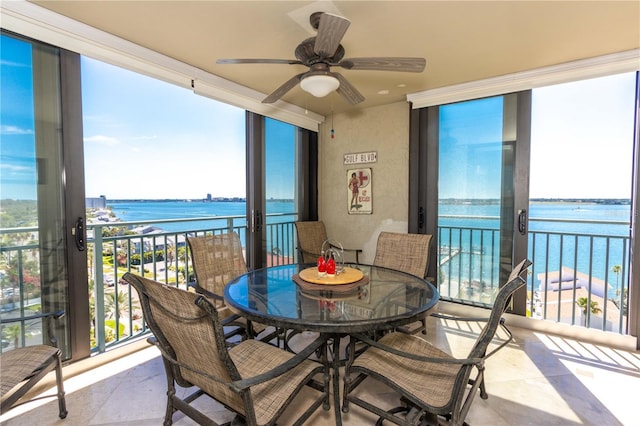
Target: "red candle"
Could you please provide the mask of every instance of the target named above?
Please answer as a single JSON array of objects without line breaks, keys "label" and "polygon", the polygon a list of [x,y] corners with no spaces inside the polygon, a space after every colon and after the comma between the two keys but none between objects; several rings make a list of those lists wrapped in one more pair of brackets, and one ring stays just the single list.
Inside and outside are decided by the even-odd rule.
[{"label": "red candle", "polygon": [[336,270],[336,266],[335,262],[333,258],[330,258],[326,263],[326,270],[327,274],[332,275],[334,275]]},{"label": "red candle", "polygon": [[318,272],[326,272],[326,265],[325,260],[323,256],[320,256],[317,261],[317,266]]}]

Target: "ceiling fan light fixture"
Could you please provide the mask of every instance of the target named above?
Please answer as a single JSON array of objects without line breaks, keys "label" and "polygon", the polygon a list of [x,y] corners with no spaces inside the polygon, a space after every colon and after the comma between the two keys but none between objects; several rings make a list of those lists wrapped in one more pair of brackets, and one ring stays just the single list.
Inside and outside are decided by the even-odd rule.
[{"label": "ceiling fan light fixture", "polygon": [[337,89],[341,85],[338,79],[330,75],[322,74],[317,74],[315,75],[311,75],[304,78],[300,81],[301,88],[305,91],[316,97],[324,97]]}]

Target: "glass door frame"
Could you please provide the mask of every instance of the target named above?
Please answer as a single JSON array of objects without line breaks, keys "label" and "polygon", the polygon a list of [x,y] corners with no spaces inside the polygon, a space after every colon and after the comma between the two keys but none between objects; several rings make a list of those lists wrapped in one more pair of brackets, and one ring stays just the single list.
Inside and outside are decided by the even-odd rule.
[{"label": "glass door frame", "polygon": [[[90,356],[90,314],[88,294],[88,277],[86,248],[80,247],[83,238],[86,247],[86,227],[81,225],[86,223],[84,163],[84,146],[83,135],[80,54],[61,49],[61,82],[62,120],[64,131],[62,136],[64,167],[65,218],[68,283],[70,334],[70,344],[72,360],[79,360]],[[83,234],[77,236],[78,231]]]},{"label": "glass door frame", "polygon": [[[246,215],[247,219],[246,258],[247,267],[251,270],[267,266],[267,259],[268,255],[266,229],[266,194],[265,158],[266,152],[265,117],[247,110],[246,115]],[[317,163],[317,150],[318,140],[317,133],[297,126],[295,135],[296,153],[295,157],[296,179],[294,194],[298,220],[317,220],[317,202],[318,198],[317,185],[318,168]],[[297,236],[294,243],[297,248]]]},{"label": "glass door frame", "polygon": [[629,279],[629,294],[628,309],[629,314],[628,325],[628,330],[629,334],[636,337],[636,349],[640,350],[640,234],[639,236],[640,228],[640,71],[636,71],[636,75],[634,127],[633,172],[632,195],[633,193],[631,216],[631,253]]},{"label": "glass door frame", "polygon": [[[37,170],[37,205],[41,295],[42,311],[47,312],[61,308],[65,309],[64,323],[56,322],[56,333],[64,360],[76,361],[90,356],[89,334],[90,326],[87,280],[87,256],[85,251],[78,248],[75,231],[80,230],[79,240],[86,239],[84,227],[77,228],[76,224],[85,222],[83,143],[80,74],[80,58],[78,54],[7,31],[2,29],[1,35],[29,44],[32,52],[32,67],[35,158]],[[64,295],[59,295],[62,288]]]},{"label": "glass door frame", "polygon": [[[438,220],[439,138],[439,122],[440,118],[439,105],[417,109],[411,109],[410,116],[409,173],[409,198],[408,231],[412,233],[421,233],[438,236]],[[519,212],[524,212],[525,225],[528,206],[528,163],[530,148],[530,124],[531,90],[505,95],[505,106],[503,116],[503,142],[511,143],[515,146],[511,177],[505,175],[502,179],[512,179],[513,201],[512,216],[501,219],[501,231],[505,231],[503,224],[511,224],[513,235],[511,244],[505,246],[510,253],[504,253],[507,258],[500,260],[500,285],[504,284],[514,261],[526,257],[528,248],[526,226],[524,232],[518,231]],[[526,315],[526,288],[522,287],[514,295],[511,309],[514,314]],[[438,261],[431,261],[426,276],[436,279],[438,275]],[[430,247],[430,259],[439,259],[439,248],[437,242]]]}]

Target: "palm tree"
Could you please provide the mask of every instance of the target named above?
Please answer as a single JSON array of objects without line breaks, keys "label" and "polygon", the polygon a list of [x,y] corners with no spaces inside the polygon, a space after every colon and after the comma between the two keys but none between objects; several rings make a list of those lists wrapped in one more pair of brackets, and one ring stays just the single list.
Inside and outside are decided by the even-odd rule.
[{"label": "palm tree", "polygon": [[[122,311],[128,312],[129,308],[128,303],[128,295],[124,292],[120,291],[116,294],[115,292],[105,293],[104,296],[105,300],[105,304],[104,309],[106,317],[110,319],[115,316],[119,318]],[[134,302],[132,305],[132,310],[140,309]]]},{"label": "palm tree", "polygon": [[19,339],[21,335],[21,326],[19,325],[13,325],[11,326],[3,327],[2,331],[2,335],[8,340],[13,340],[14,344],[14,348],[18,348],[19,346]]},{"label": "palm tree", "polygon": [[616,274],[616,295],[618,295],[620,294],[619,283],[619,275],[621,272],[621,265],[614,265],[612,268],[612,272]]},{"label": "palm tree", "polygon": [[586,326],[587,312],[587,306],[589,305],[591,314],[599,314],[602,310],[598,306],[598,301],[592,301],[589,303],[587,297],[580,297],[576,303],[582,310],[583,318],[583,326]]}]

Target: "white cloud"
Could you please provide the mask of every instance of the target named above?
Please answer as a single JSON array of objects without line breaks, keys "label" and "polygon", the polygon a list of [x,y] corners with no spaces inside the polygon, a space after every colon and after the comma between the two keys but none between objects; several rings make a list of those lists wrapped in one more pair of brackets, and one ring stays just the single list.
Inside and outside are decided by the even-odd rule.
[{"label": "white cloud", "polygon": [[156,140],[157,138],[157,136],[156,135],[152,135],[148,136],[144,135],[146,136],[138,136],[130,138],[130,140],[134,141],[138,141],[143,140],[141,141],[148,140]]},{"label": "white cloud", "polygon": [[21,166],[16,164],[2,163],[4,164],[0,164],[0,169],[1,169],[6,172],[16,172],[31,171],[34,169],[31,167]]},{"label": "white cloud", "polygon": [[97,143],[99,144],[111,146],[118,145],[120,142],[117,138],[108,136],[100,135],[95,135],[97,136],[93,136],[84,138],[84,142],[87,143]]},{"label": "white cloud", "polygon": [[20,67],[25,68],[30,67],[30,64],[12,61],[11,61],[4,59],[2,60],[0,60],[0,65],[4,66],[15,67]]},{"label": "white cloud", "polygon": [[6,135],[22,135],[33,134],[33,130],[32,129],[28,129],[20,128],[16,126],[8,125],[4,125],[0,126],[0,133]]}]

